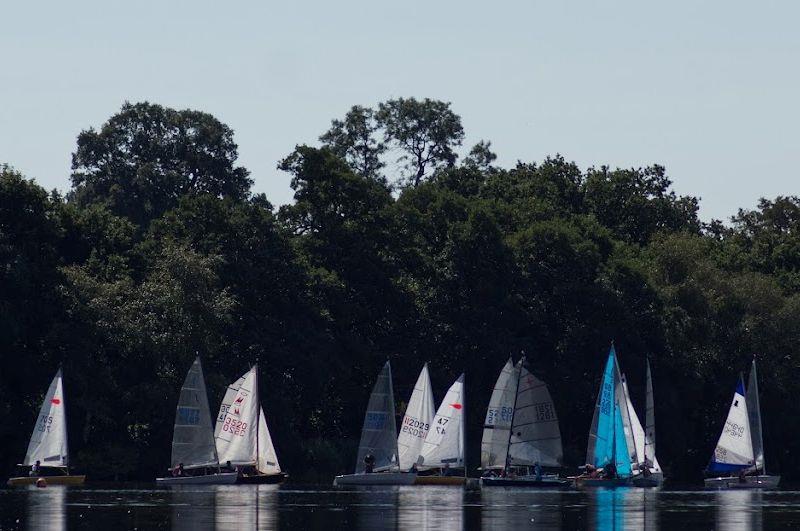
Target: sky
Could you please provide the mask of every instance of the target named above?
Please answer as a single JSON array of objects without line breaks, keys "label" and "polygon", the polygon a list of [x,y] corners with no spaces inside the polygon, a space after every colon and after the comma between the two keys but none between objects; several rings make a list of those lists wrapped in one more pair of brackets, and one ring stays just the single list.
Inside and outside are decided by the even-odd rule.
[{"label": "sky", "polygon": [[191,108],[211,113],[234,129],[241,164],[250,170],[256,192],[264,192],[275,205],[291,202],[290,177],[275,167],[298,144],[311,143],[354,104],[371,105],[395,97],[428,97],[450,102],[466,129],[464,152],[480,139],[491,141],[500,166],[511,167],[518,161],[533,162],[558,153],[581,166],[639,167],[657,163],[665,166],[677,193],[701,197],[701,219],[727,219],[741,208],[754,208],[759,198],[800,194],[798,181],[800,105],[800,1],[670,1],[666,2],[541,0],[484,2],[437,0],[304,2],[173,0],[121,2],[115,0],[0,2],[0,158],[49,189],[69,189],[70,160],[79,131],[100,126],[126,102],[148,101],[179,109]]}]

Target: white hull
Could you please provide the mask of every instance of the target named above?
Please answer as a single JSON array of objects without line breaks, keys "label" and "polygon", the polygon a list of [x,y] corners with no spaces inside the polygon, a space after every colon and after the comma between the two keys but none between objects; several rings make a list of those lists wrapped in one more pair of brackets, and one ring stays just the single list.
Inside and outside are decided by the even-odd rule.
[{"label": "white hull", "polygon": [[235,472],[222,473],[197,476],[188,476],[172,477],[156,478],[157,485],[166,485],[170,486],[183,485],[217,485],[232,484],[236,483],[239,474]]},{"label": "white hull", "polygon": [[738,476],[728,477],[706,478],[704,482],[707,488],[724,489],[772,489],[777,488],[780,481],[780,476],[761,475],[757,476],[745,476],[745,481],[741,481]]},{"label": "white hull", "polygon": [[333,482],[334,486],[359,485],[411,485],[415,483],[417,476],[416,472],[378,472],[372,473],[351,474],[336,476]]}]

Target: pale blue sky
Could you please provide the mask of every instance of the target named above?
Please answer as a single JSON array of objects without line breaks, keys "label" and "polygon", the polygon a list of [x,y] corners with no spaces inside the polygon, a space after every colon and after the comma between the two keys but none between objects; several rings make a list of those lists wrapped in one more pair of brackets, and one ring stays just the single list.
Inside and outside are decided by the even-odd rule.
[{"label": "pale blue sky", "polygon": [[800,121],[800,1],[682,1],[662,2],[624,1],[422,1],[250,2],[76,0],[72,2],[5,2],[0,5],[0,161],[8,162],[48,188],[68,189],[70,157],[79,130],[100,125],[126,101],[147,100],[178,108],[192,108],[210,112],[235,129],[242,164],[252,172],[256,191],[263,191],[276,205],[290,201],[289,177],[276,170],[276,162],[300,143],[310,143],[353,104],[371,105],[392,97],[430,97],[452,102],[466,129],[465,148],[481,139],[491,140],[503,167],[518,161],[536,161],[558,152],[581,165],[641,166],[656,162],[665,165],[678,193],[702,196],[701,217],[728,218],[740,207],[753,208],[760,196],[800,194],[796,173],[800,160],[797,126]]}]

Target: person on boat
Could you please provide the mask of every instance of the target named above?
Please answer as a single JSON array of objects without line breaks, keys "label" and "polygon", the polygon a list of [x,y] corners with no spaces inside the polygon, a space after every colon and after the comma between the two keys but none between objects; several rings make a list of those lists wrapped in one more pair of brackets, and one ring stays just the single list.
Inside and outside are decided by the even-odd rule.
[{"label": "person on boat", "polygon": [[742,469],[739,474],[738,479],[739,483],[745,483],[747,482],[746,477],[746,473],[744,469]]},{"label": "person on boat", "polygon": [[183,477],[184,475],[184,467],[183,463],[179,463],[174,469],[173,467],[172,473],[173,477]]},{"label": "person on boat", "polygon": [[538,461],[534,463],[534,472],[535,480],[537,481],[541,481],[542,477],[542,470],[541,466],[538,462]]},{"label": "person on boat", "polygon": [[370,451],[364,456],[365,470],[366,473],[373,473],[375,462],[375,458]]},{"label": "person on boat", "polygon": [[585,466],[585,475],[589,477],[590,478],[595,478],[598,476],[599,472],[597,468],[592,464],[588,462]]},{"label": "person on boat", "polygon": [[29,473],[29,476],[33,477],[39,475],[41,471],[41,465],[40,460],[36,460],[34,464],[33,464]]},{"label": "person on boat", "polygon": [[617,470],[615,465],[612,461],[603,468],[603,475],[605,479],[615,479],[617,476]]}]

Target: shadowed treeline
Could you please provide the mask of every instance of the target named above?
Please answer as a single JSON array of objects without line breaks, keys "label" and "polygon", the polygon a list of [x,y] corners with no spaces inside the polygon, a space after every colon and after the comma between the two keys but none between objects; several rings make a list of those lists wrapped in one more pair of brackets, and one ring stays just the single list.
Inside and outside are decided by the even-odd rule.
[{"label": "shadowed treeline", "polygon": [[698,480],[719,434],[738,373],[758,357],[767,464],[790,479],[800,473],[800,384],[798,368],[800,317],[800,198],[763,199],[755,211],[741,211],[728,224],[699,222],[696,197],[676,196],[662,166],[639,169],[580,168],[559,156],[506,169],[496,167],[489,142],[481,142],[460,162],[456,153],[464,135],[460,120],[445,102],[411,99],[390,100],[373,109],[357,106],[320,137],[321,147],[298,146],[279,166],[292,175],[295,203],[275,209],[264,196],[251,193],[248,171],[238,165],[232,130],[206,113],[128,103],[102,127],[81,132],[73,158],[72,186],[66,197],[47,192],[9,166],[0,167],[0,416],[0,452],[4,474],[23,458],[43,394],[59,363],[63,362],[72,464],[93,478],[150,479],[167,466],[178,388],[195,354],[202,356],[214,412],[226,386],[257,361],[261,369],[261,396],[282,465],[295,478],[325,480],[352,469],[367,395],[385,358],[392,360],[400,416],[423,362],[429,361],[437,401],[460,372],[466,372],[469,462],[477,467],[482,419],[494,381],[507,356],[526,352],[534,372],[549,384],[560,415],[567,467],[582,464],[601,368],[613,338],[637,408],[644,414],[644,356],[652,362],[656,403],[658,456],[668,478]]}]

